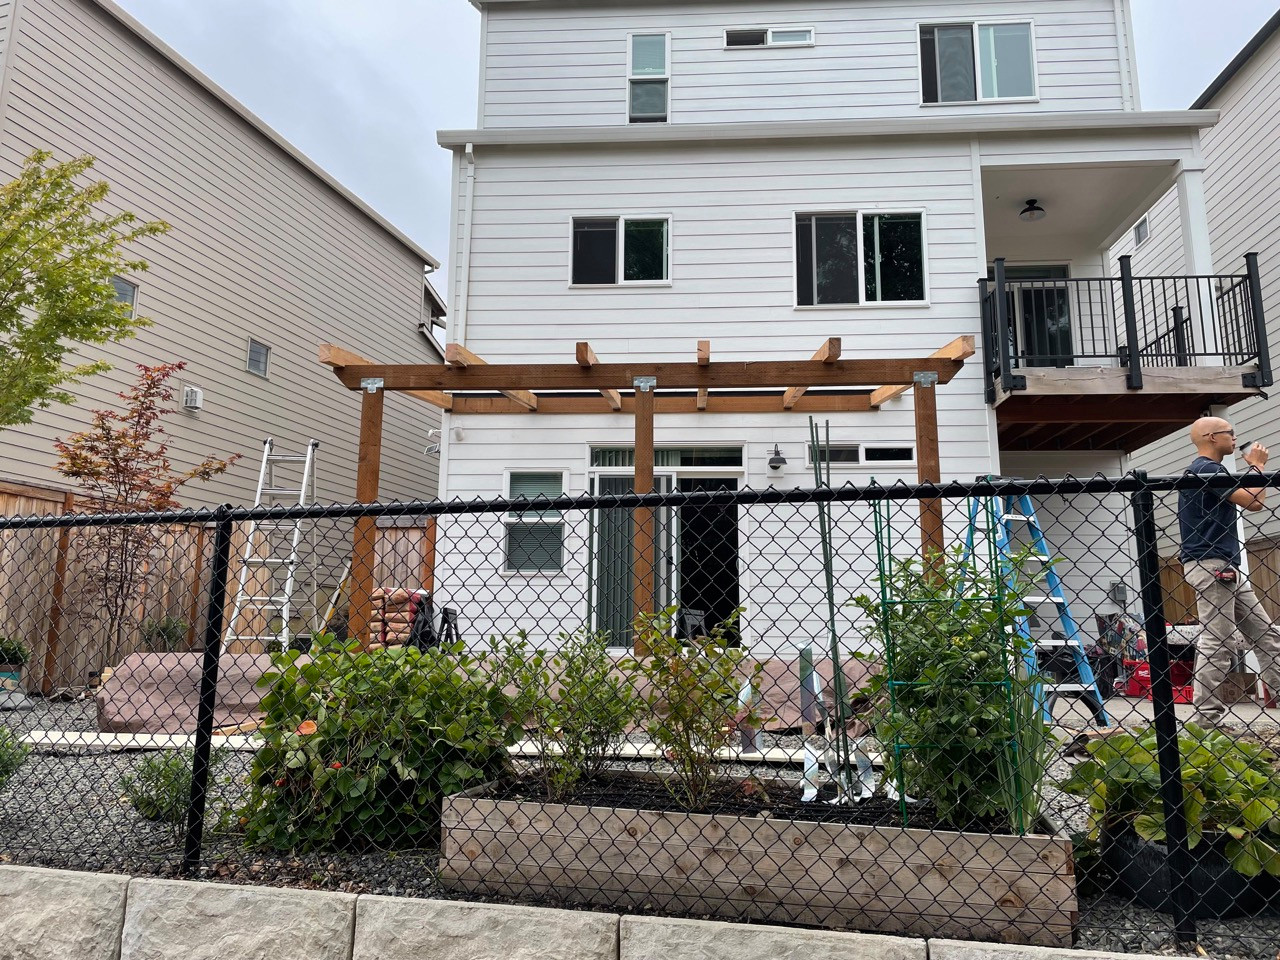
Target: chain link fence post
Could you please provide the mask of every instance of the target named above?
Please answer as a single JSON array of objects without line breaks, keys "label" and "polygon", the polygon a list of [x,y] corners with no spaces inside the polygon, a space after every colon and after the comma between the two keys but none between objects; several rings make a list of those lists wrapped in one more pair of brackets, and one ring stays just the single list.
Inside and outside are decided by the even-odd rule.
[{"label": "chain link fence post", "polygon": [[1175,937],[1183,943],[1196,940],[1196,927],[1192,912],[1192,892],[1188,881],[1193,865],[1188,844],[1176,716],[1162,591],[1159,575],[1160,565],[1154,499],[1145,471],[1135,470],[1132,474],[1141,484],[1132,497],[1135,537],[1151,675],[1151,691],[1166,836],[1167,862]]},{"label": "chain link fence post", "polygon": [[182,868],[182,873],[187,876],[194,871],[201,857],[205,814],[210,768],[211,745],[217,689],[221,641],[228,582],[233,524],[230,505],[223,504],[215,512],[215,541],[209,588],[191,784]]}]

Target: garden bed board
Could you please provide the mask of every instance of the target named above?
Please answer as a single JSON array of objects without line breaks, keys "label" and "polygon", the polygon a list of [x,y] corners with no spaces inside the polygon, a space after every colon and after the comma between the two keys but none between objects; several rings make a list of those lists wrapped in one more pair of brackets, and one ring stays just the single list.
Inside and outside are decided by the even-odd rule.
[{"label": "garden bed board", "polygon": [[[446,889],[506,897],[537,896],[617,908],[927,936],[1070,947],[1078,911],[1071,841],[1050,834],[1019,836],[792,819],[766,815],[702,814],[496,798],[493,783],[444,799],[440,877]],[[783,780],[765,784],[779,789]]]}]

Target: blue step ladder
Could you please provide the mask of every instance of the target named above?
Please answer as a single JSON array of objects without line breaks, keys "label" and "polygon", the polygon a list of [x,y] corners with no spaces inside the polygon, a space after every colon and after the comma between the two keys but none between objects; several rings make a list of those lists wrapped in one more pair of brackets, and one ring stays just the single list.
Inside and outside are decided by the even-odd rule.
[{"label": "blue step ladder", "polygon": [[[1072,613],[1059,576],[1051,562],[1051,552],[1030,496],[1023,494],[1016,496],[991,497],[994,520],[992,531],[1001,575],[1007,587],[1014,590],[1017,572],[1010,563],[1017,525],[1025,523],[1027,538],[1032,551],[1030,558],[1044,565],[1043,593],[1025,596],[1022,601],[1030,608],[1053,606],[1061,629],[1052,639],[1032,642],[1030,617],[1022,616],[1015,618],[1015,633],[1026,642],[1025,665],[1031,676],[1041,674],[1040,651],[1066,649],[1071,655],[1077,679],[1068,681],[1055,680],[1038,685],[1036,697],[1042,708],[1046,722],[1053,723],[1053,707],[1057,697],[1074,697],[1084,702],[1100,726],[1111,726],[1094,673],[1087,656],[1079,627]],[[984,511],[983,499],[974,497],[970,501],[970,514],[962,564],[967,565],[974,553],[975,539]],[[1000,478],[980,477],[983,482]]]}]

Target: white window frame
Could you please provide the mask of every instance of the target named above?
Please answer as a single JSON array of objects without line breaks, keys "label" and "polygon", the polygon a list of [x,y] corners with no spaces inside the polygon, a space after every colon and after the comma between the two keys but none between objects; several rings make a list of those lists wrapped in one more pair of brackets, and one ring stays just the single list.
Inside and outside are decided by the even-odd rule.
[{"label": "white window frame", "polygon": [[[565,577],[566,555],[566,544],[568,536],[568,519],[562,511],[557,511],[560,515],[558,522],[562,528],[560,564],[553,570],[514,570],[510,565],[510,557],[508,549],[508,531],[512,526],[533,524],[508,510],[502,517],[504,533],[501,549],[502,554],[500,572],[504,577],[521,578],[538,578],[547,579]],[[569,494],[570,490],[569,484],[570,474],[569,470],[544,469],[534,466],[515,469],[503,469],[503,499],[511,500],[511,481],[513,474],[561,474],[561,496]],[[531,514],[541,518],[543,513]]]},{"label": "white window frame", "polygon": [[128,303],[129,307],[129,319],[136,317],[137,307],[137,301],[139,289],[138,284],[124,277],[117,275],[113,275],[112,280],[117,281],[128,286],[131,290],[132,295],[129,301],[125,301],[120,298],[114,284],[112,284],[116,303]]},{"label": "white window frame", "polygon": [[[756,25],[752,26],[738,26],[725,28],[724,35],[724,49],[733,51],[748,50],[758,50],[772,48],[803,48],[816,46],[816,27],[807,25],[781,26],[776,27],[772,26]],[[760,31],[766,31],[766,39],[764,44],[754,45],[729,45],[728,40],[728,33],[735,32]],[[779,41],[774,39],[774,33],[797,31],[807,30],[811,34],[808,41]]]},{"label": "white window frame", "polygon": [[[917,20],[915,30],[918,87],[920,106],[928,108],[966,106],[1005,103],[1035,103],[1040,101],[1039,80],[1039,59],[1035,20],[1027,18],[990,19],[977,20],[966,18],[944,19]],[[979,99],[966,101],[925,102],[924,97],[924,75],[921,45],[921,29],[926,27],[967,25],[972,26],[975,74],[975,89]],[[981,98],[981,61],[979,28],[985,26],[996,26],[1001,25],[1028,25],[1031,48],[1033,92],[1031,96]]]},{"label": "white window frame", "polygon": [[[1134,225],[1133,231],[1134,247],[1135,250],[1146,244],[1150,239],[1151,233],[1149,220],[1149,216],[1145,215]],[[1142,239],[1138,239],[1138,232],[1140,227],[1146,227],[1146,232]]]},{"label": "white window frame", "polygon": [[[886,207],[867,206],[854,209],[826,209],[797,208],[793,210],[790,220],[792,255],[793,310],[802,311],[916,308],[930,305],[931,286],[929,264],[928,221],[927,211],[920,207]],[[856,215],[859,250],[858,263],[858,287],[860,298],[866,293],[865,256],[862,248],[864,215],[891,215],[895,214],[920,215],[921,221],[923,299],[914,301],[867,301],[863,299],[856,303],[800,305],[797,277],[799,252],[796,237],[797,217],[847,216]]]},{"label": "white window frame", "polygon": [[[917,463],[917,448],[914,442],[906,441],[902,442],[880,441],[869,442],[857,441],[838,441],[831,444],[832,448],[857,448],[859,457],[857,463],[833,461],[830,465],[832,472],[849,471],[860,471],[864,472],[889,471],[899,468],[914,468]],[[866,451],[876,449],[901,449],[908,448],[911,452],[910,460],[891,460],[867,462]],[[811,468],[814,464],[812,445],[805,444],[805,465]]]},{"label": "white window frame", "polygon": [[[673,283],[673,217],[671,213],[625,214],[580,214],[569,217],[569,232],[568,287],[575,289],[606,289],[644,287],[671,287]],[[573,251],[574,231],[574,220],[605,220],[616,219],[618,226],[615,271],[616,280],[613,284],[575,283],[573,278],[574,270]],[[666,221],[666,278],[661,280],[624,280],[625,246],[625,224],[631,221]]]},{"label": "white window frame", "polygon": [[[273,349],[271,345],[250,335],[246,341],[245,370],[252,375],[265,379],[270,379]],[[251,364],[252,348],[254,344],[264,348],[266,352],[266,364],[264,373],[253,369]]]},{"label": "white window frame", "polygon": [[[647,124],[670,123],[672,119],[673,108],[672,85],[672,34],[668,31],[650,31],[636,30],[627,33],[627,58],[624,112],[626,124]],[[666,120],[633,120],[631,114],[631,88],[634,81],[645,82],[666,81]],[[634,38],[638,36],[659,36],[665,36],[665,59],[666,72],[662,75],[652,75],[634,76],[633,71]]]}]

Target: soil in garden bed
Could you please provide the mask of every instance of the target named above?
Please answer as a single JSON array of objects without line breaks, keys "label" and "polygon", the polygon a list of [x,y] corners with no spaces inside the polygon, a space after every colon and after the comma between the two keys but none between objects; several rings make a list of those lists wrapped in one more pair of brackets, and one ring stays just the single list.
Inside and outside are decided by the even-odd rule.
[{"label": "soil in garden bed", "polygon": [[[877,796],[842,805],[828,803],[835,795],[834,785],[823,785],[815,802],[803,802],[799,785],[769,782],[761,793],[759,785],[726,781],[716,787],[712,800],[700,810],[690,811],[680,804],[662,780],[651,775],[628,772],[610,772],[578,785],[571,795],[558,802],[569,805],[631,809],[678,813],[694,812],[708,814],[875,826],[906,827],[929,830],[961,830],[982,833],[1008,835],[1012,833],[1008,822],[1000,817],[988,817],[962,825],[944,821],[931,801],[921,801],[907,804],[905,822],[900,802]],[[538,782],[530,777],[496,786],[486,798],[497,800],[546,801],[545,793]]]}]

